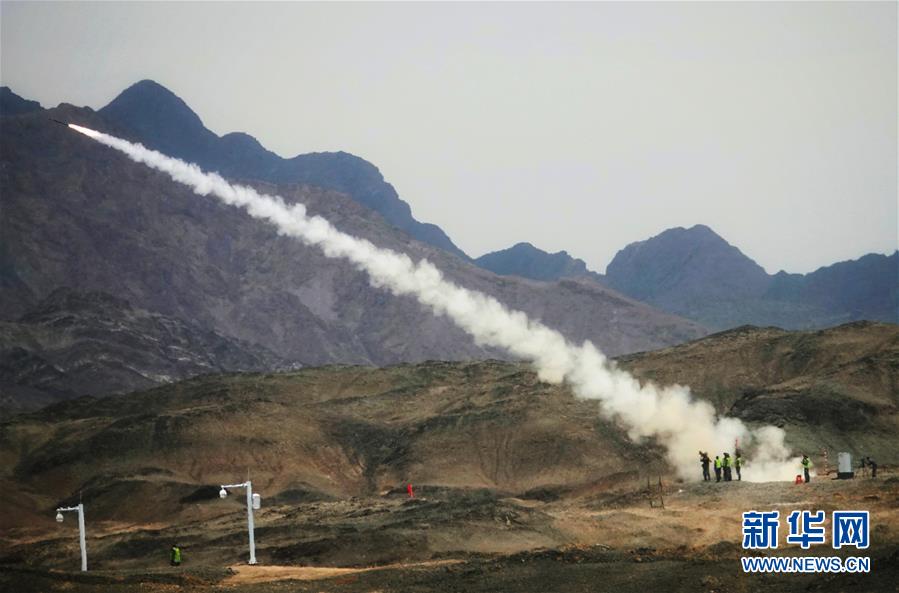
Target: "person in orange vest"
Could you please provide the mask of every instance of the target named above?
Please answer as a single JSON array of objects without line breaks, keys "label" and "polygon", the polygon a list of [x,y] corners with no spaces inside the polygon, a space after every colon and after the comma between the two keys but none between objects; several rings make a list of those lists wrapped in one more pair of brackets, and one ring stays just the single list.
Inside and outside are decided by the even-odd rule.
[{"label": "person in orange vest", "polygon": [[407,483],[407,491],[409,498],[414,498],[414,494],[413,487],[411,483]]}]

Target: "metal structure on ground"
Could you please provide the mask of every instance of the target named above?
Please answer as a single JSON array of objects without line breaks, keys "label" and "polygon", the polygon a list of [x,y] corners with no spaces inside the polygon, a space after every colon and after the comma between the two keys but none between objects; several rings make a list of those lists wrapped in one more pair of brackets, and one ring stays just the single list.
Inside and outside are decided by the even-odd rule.
[{"label": "metal structure on ground", "polygon": [[227,488],[246,488],[247,511],[249,543],[249,564],[253,565],[257,564],[255,552],[254,527],[254,517],[253,510],[261,508],[261,499],[260,494],[253,494],[251,480],[243,483],[235,484],[221,485],[221,489],[219,493],[220,498],[225,499],[228,495]]},{"label": "metal structure on ground", "polygon": [[84,510],[83,504],[79,503],[76,507],[61,507],[57,508],[56,522],[62,523],[64,520],[63,512],[78,512],[79,537],[81,556],[81,571],[87,571],[86,533],[85,531]]}]

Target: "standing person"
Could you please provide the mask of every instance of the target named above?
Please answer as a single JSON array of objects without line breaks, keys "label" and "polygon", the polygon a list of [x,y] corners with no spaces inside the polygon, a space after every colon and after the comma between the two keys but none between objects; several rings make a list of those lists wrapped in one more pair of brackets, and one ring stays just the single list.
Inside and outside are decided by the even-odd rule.
[{"label": "standing person", "polygon": [[860,464],[861,474],[865,476],[867,476],[867,468],[866,459],[863,455],[861,458]]},{"label": "standing person", "polygon": [[710,481],[710,473],[709,469],[711,461],[707,453],[700,451],[700,461],[702,466],[703,476],[703,481]]},{"label": "standing person", "polygon": [[871,476],[872,478],[876,478],[877,470],[877,463],[869,457],[867,457],[867,463],[871,470]]},{"label": "standing person", "polygon": [[170,562],[171,566],[180,566],[182,559],[182,552],[180,547],[176,544],[174,544],[171,549],[171,553]]},{"label": "standing person", "polygon": [[413,498],[415,497],[413,487],[411,483],[407,483],[407,493],[409,498]]},{"label": "standing person", "polygon": [[801,459],[801,464],[804,470],[804,479],[805,483],[810,483],[810,469],[813,465],[809,458],[806,454],[803,454],[802,461]]},{"label": "standing person", "polygon": [[741,481],[741,469],[743,461],[740,453],[737,453],[734,465],[735,466],[738,479],[738,481]]},{"label": "standing person", "polygon": [[714,460],[714,469],[716,477],[716,483],[721,481],[722,465],[719,456],[716,456]]},{"label": "standing person", "polygon": [[724,481],[732,481],[732,459],[728,452],[723,452],[724,460],[723,458],[724,473]]}]

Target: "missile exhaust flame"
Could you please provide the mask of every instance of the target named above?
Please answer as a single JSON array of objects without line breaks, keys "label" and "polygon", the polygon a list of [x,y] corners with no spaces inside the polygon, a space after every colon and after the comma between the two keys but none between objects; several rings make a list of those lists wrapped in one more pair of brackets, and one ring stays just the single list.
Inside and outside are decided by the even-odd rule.
[{"label": "missile exhaust flame", "polygon": [[410,295],[437,314],[447,316],[479,344],[500,347],[533,363],[541,380],[557,384],[566,382],[578,398],[599,400],[601,413],[624,426],[635,443],[652,437],[665,447],[668,459],[681,478],[699,479],[698,451],[726,451],[739,439],[749,449],[743,472],[746,481],[790,480],[795,474],[800,458],[792,457],[784,442],[784,430],[770,425],[750,430],[740,419],[717,416],[711,404],[694,398],[688,387],[677,385],[660,387],[650,383],[642,384],[587,341],[580,345],[569,343],[560,333],[530,319],[522,312],[508,309],[494,298],[453,284],[428,260],[413,261],[408,255],[375,246],[369,241],[342,233],[321,216],[308,214],[303,204],[287,204],[281,197],[263,194],[250,187],[231,184],[218,174],[203,172],[197,165],[178,160],[136,144],[75,124],[68,124],[72,129],[124,153],[133,160],[163,172],[202,196],[213,194],[224,203],[245,209],[252,217],[272,223],[280,234],[297,238],[308,245],[320,248],[328,257],[345,259],[367,274],[372,285],[399,295]]}]

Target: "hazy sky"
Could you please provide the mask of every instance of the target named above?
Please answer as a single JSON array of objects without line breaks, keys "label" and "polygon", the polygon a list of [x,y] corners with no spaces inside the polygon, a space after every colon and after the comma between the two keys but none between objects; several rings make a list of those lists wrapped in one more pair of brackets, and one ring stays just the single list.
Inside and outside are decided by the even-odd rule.
[{"label": "hazy sky", "polygon": [[214,132],[246,131],[283,157],[311,151],[347,150],[376,164],[420,220],[439,224],[462,249],[474,256],[527,240],[548,251],[567,250],[601,272],[619,248],[673,226],[708,225],[767,269],[803,272],[870,252],[891,252],[897,248],[897,3],[702,3],[496,4],[24,3],[0,2],[0,80],[22,96],[52,107],[63,101],[99,109],[137,79],[155,79],[185,100]]}]

